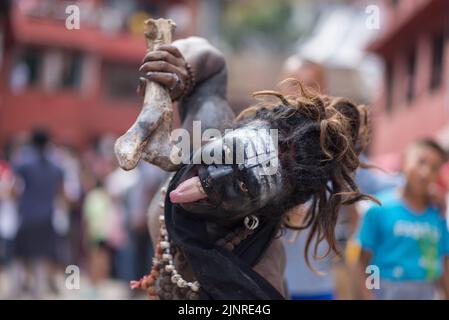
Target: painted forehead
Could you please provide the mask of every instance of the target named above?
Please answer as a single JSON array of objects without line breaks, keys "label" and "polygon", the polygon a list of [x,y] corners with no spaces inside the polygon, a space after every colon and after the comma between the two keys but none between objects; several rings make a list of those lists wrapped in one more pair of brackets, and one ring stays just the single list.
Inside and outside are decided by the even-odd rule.
[{"label": "painted forehead", "polygon": [[231,130],[226,130],[224,136],[220,139],[214,139],[204,146],[202,152],[203,164],[226,164],[239,165],[240,170],[254,169],[255,171],[259,170],[265,174],[275,174],[278,166],[278,135],[277,130],[268,128],[266,123],[257,122],[253,124],[249,124],[239,128]]}]

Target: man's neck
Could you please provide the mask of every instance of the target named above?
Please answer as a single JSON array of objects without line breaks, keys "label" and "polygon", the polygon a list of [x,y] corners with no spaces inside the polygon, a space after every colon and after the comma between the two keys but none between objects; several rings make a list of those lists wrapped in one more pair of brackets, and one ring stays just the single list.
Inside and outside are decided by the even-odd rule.
[{"label": "man's neck", "polygon": [[404,200],[412,209],[418,213],[420,213],[424,211],[429,205],[429,199],[427,195],[414,192],[407,186],[405,186],[402,190],[401,195]]}]

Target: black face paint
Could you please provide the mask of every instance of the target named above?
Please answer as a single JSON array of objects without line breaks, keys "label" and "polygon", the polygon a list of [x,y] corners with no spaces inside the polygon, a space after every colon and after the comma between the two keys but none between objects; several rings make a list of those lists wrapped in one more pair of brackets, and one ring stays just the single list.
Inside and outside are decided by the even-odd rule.
[{"label": "black face paint", "polygon": [[[214,155],[217,163],[208,164],[204,163],[194,166],[183,181],[197,174],[208,197],[207,199],[191,203],[182,204],[183,208],[190,212],[197,213],[208,213],[211,217],[228,219],[233,217],[237,219],[252,213],[263,207],[276,198],[280,197],[284,187],[284,180],[277,153],[277,135],[270,134],[267,123],[256,121],[225,134],[223,138],[214,140],[203,146],[194,156],[205,155]],[[220,154],[213,154],[220,149]]]}]

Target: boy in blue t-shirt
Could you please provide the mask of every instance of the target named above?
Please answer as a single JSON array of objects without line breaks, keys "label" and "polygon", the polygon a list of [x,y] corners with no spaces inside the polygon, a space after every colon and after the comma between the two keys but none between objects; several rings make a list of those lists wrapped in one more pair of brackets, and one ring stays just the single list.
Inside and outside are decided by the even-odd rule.
[{"label": "boy in blue t-shirt", "polygon": [[[407,150],[403,165],[403,171],[405,178],[405,185],[398,190],[393,190],[381,194],[377,197],[383,205],[371,207],[363,217],[358,234],[358,240],[362,250],[359,259],[359,264],[361,272],[362,288],[364,298],[391,299],[431,299],[435,297],[437,284],[442,284],[443,293],[448,297],[449,289],[448,277],[449,255],[449,234],[447,225],[441,210],[432,204],[432,186],[436,183],[440,169],[446,158],[445,152],[438,144],[431,140],[423,140],[415,143]],[[367,276],[374,275],[373,270],[378,270],[380,278],[379,287],[367,284]],[[369,269],[368,275],[366,270],[369,265],[377,267]]]}]

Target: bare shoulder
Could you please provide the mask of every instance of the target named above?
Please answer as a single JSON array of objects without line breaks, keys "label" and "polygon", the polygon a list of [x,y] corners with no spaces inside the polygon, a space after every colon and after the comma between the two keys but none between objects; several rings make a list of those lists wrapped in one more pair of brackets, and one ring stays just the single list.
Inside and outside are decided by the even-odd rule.
[{"label": "bare shoulder", "polygon": [[217,73],[225,67],[226,65],[225,59],[223,53],[206,39],[199,37],[189,37],[184,39],[180,39],[173,42],[173,45],[178,48],[185,58],[192,66],[200,77],[204,79],[208,78],[212,75]]}]

